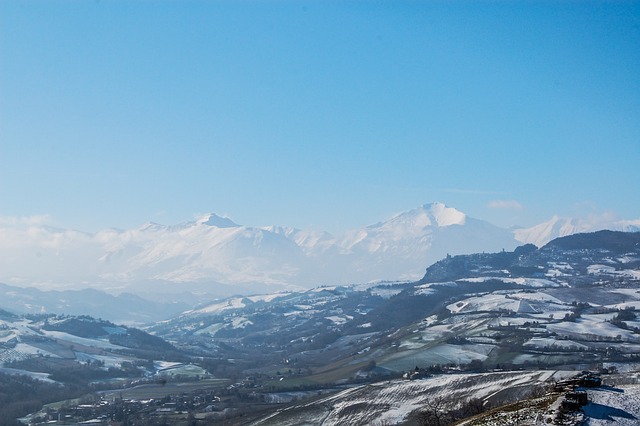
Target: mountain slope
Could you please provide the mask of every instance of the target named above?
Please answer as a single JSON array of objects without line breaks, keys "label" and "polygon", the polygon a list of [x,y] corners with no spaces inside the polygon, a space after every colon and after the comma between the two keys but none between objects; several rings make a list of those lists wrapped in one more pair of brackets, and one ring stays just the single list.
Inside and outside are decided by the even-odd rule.
[{"label": "mountain slope", "polygon": [[587,219],[569,218],[563,218],[558,216],[554,216],[549,220],[540,224],[527,228],[514,229],[515,239],[522,243],[532,243],[540,247],[544,245],[553,239],[579,233],[595,232],[602,230],[606,230],[630,232],[636,232],[640,231],[640,220],[619,220],[613,219],[605,215],[602,217],[591,217]]}]

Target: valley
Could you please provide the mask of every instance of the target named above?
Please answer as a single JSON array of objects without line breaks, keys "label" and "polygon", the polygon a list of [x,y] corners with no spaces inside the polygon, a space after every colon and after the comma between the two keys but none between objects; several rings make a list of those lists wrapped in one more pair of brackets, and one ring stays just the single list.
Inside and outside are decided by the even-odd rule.
[{"label": "valley", "polygon": [[[261,295],[232,297],[204,304],[174,317],[145,326],[144,331],[88,317],[45,315],[22,316],[4,312],[0,326],[0,375],[26,375],[42,385],[60,384],[84,399],[82,403],[66,403],[64,412],[52,405],[32,414],[26,422],[50,421],[61,415],[79,421],[114,422],[117,411],[135,424],[160,424],[170,418],[170,424],[209,424],[217,420],[230,424],[425,424],[427,416],[442,416],[442,424],[534,398],[546,401],[539,414],[554,421],[563,416],[549,407],[563,395],[553,393],[554,384],[587,371],[598,373],[609,386],[628,385],[632,395],[640,367],[640,271],[640,234],[605,231],[559,238],[540,248],[528,244],[511,251],[448,256],[430,266],[421,280],[410,282],[388,282],[346,286],[325,286],[303,291],[284,291]],[[93,405],[81,413],[66,408]]]}]

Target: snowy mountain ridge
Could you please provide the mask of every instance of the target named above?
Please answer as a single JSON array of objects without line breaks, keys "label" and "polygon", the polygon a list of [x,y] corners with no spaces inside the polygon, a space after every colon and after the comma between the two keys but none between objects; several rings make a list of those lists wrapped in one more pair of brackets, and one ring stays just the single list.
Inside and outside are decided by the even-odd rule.
[{"label": "snowy mountain ridge", "polygon": [[282,226],[241,226],[229,218],[210,213],[190,222],[174,225],[164,225],[150,222],[138,228],[126,230],[108,229],[92,234],[73,230],[54,228],[40,224],[0,225],[0,282],[20,286],[36,285],[44,289],[98,288],[116,293],[124,291],[147,295],[151,288],[156,294],[185,292],[225,295],[281,290],[296,290],[321,285],[363,283],[382,280],[414,280],[421,277],[426,267],[448,255],[511,250],[523,243],[533,243],[539,246],[556,237],[601,229],[640,230],[640,220],[609,222],[554,218],[547,222],[527,229],[508,230],[468,216],[463,212],[440,203],[431,203],[395,215],[388,220],[335,235],[324,231],[304,230]]},{"label": "snowy mountain ridge", "polygon": [[610,218],[605,215],[602,217],[591,217],[586,219],[561,217],[554,215],[550,220],[528,228],[514,229],[515,239],[523,243],[532,243],[539,247],[544,245],[554,239],[578,233],[591,232],[595,232],[601,230],[608,230],[628,232],[640,232],[640,219],[636,220],[619,220]]}]

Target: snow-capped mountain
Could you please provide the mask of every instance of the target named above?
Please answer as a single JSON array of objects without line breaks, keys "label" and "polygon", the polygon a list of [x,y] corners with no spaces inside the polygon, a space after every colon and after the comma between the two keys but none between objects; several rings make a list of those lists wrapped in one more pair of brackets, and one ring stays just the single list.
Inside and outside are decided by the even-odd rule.
[{"label": "snow-capped mountain", "polygon": [[602,216],[592,216],[585,219],[579,218],[574,218],[560,217],[556,215],[547,221],[529,228],[523,228],[514,230],[515,239],[523,243],[532,243],[539,247],[544,245],[554,239],[578,233],[593,232],[604,230],[608,230],[630,232],[636,232],[640,231],[640,220],[619,220],[611,217],[606,214]]},{"label": "snow-capped mountain", "polygon": [[517,244],[510,232],[481,221],[469,218],[462,212],[435,202],[397,215],[387,221],[334,236],[326,232],[303,230],[278,226],[260,227],[240,226],[229,219],[210,214],[195,221],[176,227],[144,227],[136,241],[144,241],[140,251],[129,258],[117,278],[132,280],[149,279],[183,283],[187,282],[210,281],[227,284],[257,285],[286,288],[305,287],[321,284],[342,284],[380,280],[415,279],[423,273],[425,266],[440,259],[448,253],[459,254],[482,250],[513,249]]},{"label": "snow-capped mountain", "polygon": [[386,279],[403,279],[410,280],[421,274],[426,266],[450,254],[464,254],[480,251],[496,251],[515,248],[517,243],[509,231],[492,225],[487,222],[471,218],[456,209],[448,207],[441,203],[435,203],[424,205],[412,210],[398,214],[390,219],[367,227],[350,231],[336,241],[339,252],[339,259],[332,259],[336,262],[348,260],[345,270],[352,282],[362,282],[358,277],[367,277],[367,280]]},{"label": "snow-capped mountain", "polygon": [[93,234],[32,224],[0,227],[0,282],[21,286],[36,285],[44,289],[74,289],[91,287],[114,292],[130,291],[163,301],[166,293],[188,292],[221,295],[307,288],[319,285],[360,283],[382,280],[411,280],[421,278],[426,267],[448,255],[511,250],[522,243],[531,242],[539,246],[557,236],[599,229],[639,230],[640,221],[617,222],[590,228],[581,222],[556,218],[535,227],[513,231],[495,226],[440,203],[432,203],[398,214],[383,222],[335,235],[322,231],[312,231],[279,226],[245,226],[212,213],[193,221],[175,225],[148,223],[136,229],[124,230],[108,229]]}]

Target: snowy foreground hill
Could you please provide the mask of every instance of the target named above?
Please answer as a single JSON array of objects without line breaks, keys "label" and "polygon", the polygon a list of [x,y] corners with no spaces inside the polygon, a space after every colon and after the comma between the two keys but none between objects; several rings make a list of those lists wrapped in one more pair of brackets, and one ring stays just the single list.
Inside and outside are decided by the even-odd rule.
[{"label": "snowy foreground hill", "polygon": [[[637,399],[640,355],[640,233],[603,231],[558,238],[540,248],[528,244],[511,251],[449,256],[430,266],[420,281],[353,286],[327,286],[306,290],[233,297],[209,302],[145,329],[150,335],[99,320],[41,316],[21,317],[5,313],[0,329],[0,347],[5,367],[13,374],[29,374],[32,380],[49,380],[65,386],[90,377],[91,398],[46,408],[29,417],[47,424],[57,415],[78,422],[105,422],[127,412],[127,420],[135,424],[145,419],[172,424],[187,424],[288,425],[451,424],[466,418],[469,425],[566,423],[580,414],[587,424],[598,425],[604,416],[631,425],[640,415],[624,398]],[[574,411],[571,387],[556,382],[594,383],[593,376],[571,379],[585,369],[601,374],[606,386],[590,389],[583,411]],[[135,335],[146,345],[136,346]]]},{"label": "snowy foreground hill", "polygon": [[588,223],[557,219],[529,229],[509,230],[497,227],[439,203],[433,203],[399,214],[386,221],[338,235],[278,226],[241,226],[229,219],[210,214],[192,222],[169,226],[152,223],[130,230],[107,229],[93,234],[32,224],[17,224],[0,226],[0,282],[14,286],[61,290],[95,288],[115,294],[130,292],[164,303],[168,298],[175,300],[175,294],[185,292],[215,296],[302,289],[324,285],[341,285],[386,280],[414,280],[422,276],[425,267],[449,255],[512,250],[522,243],[532,242],[540,246],[558,236],[607,228],[629,231],[640,229],[640,221]]}]

